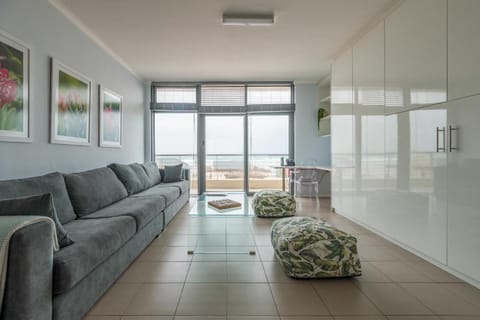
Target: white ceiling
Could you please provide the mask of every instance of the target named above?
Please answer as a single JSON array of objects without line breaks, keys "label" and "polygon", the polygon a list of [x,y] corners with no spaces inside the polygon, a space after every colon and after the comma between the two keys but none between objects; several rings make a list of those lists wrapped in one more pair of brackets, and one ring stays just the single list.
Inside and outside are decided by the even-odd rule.
[{"label": "white ceiling", "polygon": [[[276,80],[317,81],[328,74],[333,56],[374,19],[394,5],[397,0],[51,0],[68,16],[106,47],[140,77],[146,80],[157,81]],[[245,27],[223,26],[221,21],[224,10],[246,12],[275,12],[275,24],[271,27]]]}]

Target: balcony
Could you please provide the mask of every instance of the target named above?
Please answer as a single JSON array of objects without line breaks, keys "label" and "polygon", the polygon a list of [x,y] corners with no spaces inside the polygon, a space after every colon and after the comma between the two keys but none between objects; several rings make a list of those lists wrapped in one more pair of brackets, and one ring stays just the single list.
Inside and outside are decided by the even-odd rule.
[{"label": "balcony", "polygon": [[[206,166],[205,170],[206,176],[206,191],[244,191],[244,165],[243,167],[244,156],[240,154],[210,154],[206,156]],[[248,179],[249,191],[253,192],[264,189],[276,189],[280,190],[282,186],[281,170],[272,168],[279,165],[281,157],[288,157],[284,154],[250,154],[248,164]],[[198,182],[197,157],[190,155],[157,154],[155,158],[160,167],[184,162],[191,170],[191,186],[194,193],[197,190]]]}]

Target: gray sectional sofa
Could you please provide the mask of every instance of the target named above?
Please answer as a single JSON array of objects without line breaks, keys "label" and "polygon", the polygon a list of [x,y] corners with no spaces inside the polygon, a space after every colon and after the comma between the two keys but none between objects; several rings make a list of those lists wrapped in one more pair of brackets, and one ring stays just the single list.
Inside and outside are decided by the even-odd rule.
[{"label": "gray sectional sofa", "polygon": [[74,243],[54,252],[52,225],[45,222],[36,223],[18,230],[11,238],[8,256],[8,269],[0,320],[80,320],[122,273],[164,228],[187,202],[190,196],[188,170],[183,171],[183,181],[162,183],[162,171],[154,163],[125,165],[116,164],[84,172],[69,174],[54,173],[31,178],[0,181],[0,200],[47,193],[51,193],[59,220]]}]

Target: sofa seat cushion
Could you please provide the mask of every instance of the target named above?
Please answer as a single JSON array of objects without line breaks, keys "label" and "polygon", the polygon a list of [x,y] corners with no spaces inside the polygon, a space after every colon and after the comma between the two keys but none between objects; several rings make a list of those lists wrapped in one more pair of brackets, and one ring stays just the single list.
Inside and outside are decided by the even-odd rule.
[{"label": "sofa seat cushion", "polygon": [[180,197],[181,193],[181,188],[173,183],[162,183],[157,185],[142,192],[134,195],[132,198],[149,198],[153,197],[156,198],[161,197],[165,199],[167,207]]},{"label": "sofa seat cushion", "polygon": [[135,219],[137,227],[137,230],[141,230],[145,226],[155,217],[161,214],[161,212],[165,209],[166,205],[165,198],[158,196],[156,197],[129,197],[122,200],[107,207],[97,211],[89,215],[82,217],[82,219],[92,219],[113,217],[122,216],[129,216]]},{"label": "sofa seat cushion", "polygon": [[94,269],[111,256],[114,252],[120,248],[131,238],[135,235],[136,229],[136,225],[135,221],[132,217],[125,216],[103,219],[78,219],[63,225],[74,242],[73,244],[62,249],[54,254],[53,269],[53,288],[54,294],[60,294],[69,290],[74,286]]},{"label": "sofa seat cushion", "polygon": [[191,183],[187,180],[182,180],[180,181],[168,183],[162,183],[156,186],[158,188],[171,187],[175,187],[179,189],[180,193],[180,194],[184,194],[188,192],[189,190],[189,183]]},{"label": "sofa seat cushion", "polygon": [[22,179],[8,180],[0,181],[0,200],[14,198],[50,193],[52,194],[55,208],[59,219],[61,223],[66,223],[77,218],[68,194],[64,179],[61,173],[56,172],[41,176]]},{"label": "sofa seat cushion", "polygon": [[117,177],[113,171],[109,168],[100,168],[83,172],[64,175],[67,188],[74,208],[76,213],[80,217],[94,212],[128,196],[127,192],[121,181]]},{"label": "sofa seat cushion", "polygon": [[190,181],[188,180],[181,180],[181,181],[170,183],[166,183],[166,185],[169,185],[178,187],[180,190],[182,195],[189,192],[190,186]]}]

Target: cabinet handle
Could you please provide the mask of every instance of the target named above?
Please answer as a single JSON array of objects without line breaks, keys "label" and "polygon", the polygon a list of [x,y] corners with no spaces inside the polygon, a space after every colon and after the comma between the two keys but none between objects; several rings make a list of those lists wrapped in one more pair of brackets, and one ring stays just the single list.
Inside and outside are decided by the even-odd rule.
[{"label": "cabinet handle", "polygon": [[[438,127],[436,129],[436,152],[444,152],[446,151],[445,146],[445,127],[442,128]],[[443,147],[440,147],[439,140],[440,133],[442,133],[442,135]]]},{"label": "cabinet handle", "polygon": [[[458,128],[455,126],[449,125],[448,135],[449,137],[449,152],[451,152],[454,150],[458,150],[458,136],[457,138],[458,132]],[[455,133],[455,146],[453,146],[452,132],[454,131]]]}]

